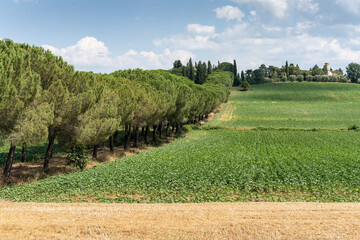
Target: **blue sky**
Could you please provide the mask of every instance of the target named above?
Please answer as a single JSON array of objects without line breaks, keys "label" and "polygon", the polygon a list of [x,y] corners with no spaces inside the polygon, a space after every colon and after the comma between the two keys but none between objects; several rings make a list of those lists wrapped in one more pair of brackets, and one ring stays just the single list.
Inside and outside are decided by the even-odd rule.
[{"label": "blue sky", "polygon": [[291,63],[298,64],[302,68],[307,69],[317,64],[321,66],[328,61],[332,68],[345,68],[350,61],[360,63],[360,0],[176,0],[114,0],[0,0],[0,38],[9,38],[17,42],[24,42],[51,50],[54,54],[62,56],[77,69],[98,72],[111,72],[118,69],[136,68],[151,69],[170,69],[174,60],[179,59],[185,62],[191,57],[197,61],[210,60],[214,63],[236,59],[239,69],[245,70],[258,67],[262,64],[280,66],[287,60]]}]

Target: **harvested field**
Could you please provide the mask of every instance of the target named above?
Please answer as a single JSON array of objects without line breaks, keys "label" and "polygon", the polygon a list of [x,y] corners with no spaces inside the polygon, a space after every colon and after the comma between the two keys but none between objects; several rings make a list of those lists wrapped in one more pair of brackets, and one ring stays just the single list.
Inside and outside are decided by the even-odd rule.
[{"label": "harvested field", "polygon": [[58,204],[20,203],[0,202],[0,231],[1,239],[154,239],[360,239],[360,204],[328,203],[216,203],[194,204]]}]

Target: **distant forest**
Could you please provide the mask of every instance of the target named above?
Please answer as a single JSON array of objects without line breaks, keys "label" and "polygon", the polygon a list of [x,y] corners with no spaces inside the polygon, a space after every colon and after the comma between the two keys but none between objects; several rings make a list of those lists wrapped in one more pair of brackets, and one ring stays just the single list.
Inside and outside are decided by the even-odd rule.
[{"label": "distant forest", "polygon": [[273,82],[284,82],[289,81],[293,82],[296,81],[300,82],[304,81],[311,82],[349,82],[358,83],[360,79],[360,65],[356,63],[350,63],[346,69],[346,75],[341,68],[337,69],[327,68],[326,63],[322,68],[316,65],[308,70],[300,69],[298,64],[289,63],[286,61],[285,65],[281,67],[272,66],[271,65],[267,67],[264,63],[258,69],[249,69],[245,71],[238,72],[237,67],[236,60],[231,63],[227,62],[217,63],[217,65],[213,64],[209,61],[205,62],[200,61],[193,63],[192,58],[184,65],[180,60],[176,60],[173,64],[173,68],[169,71],[174,74],[187,77],[191,80],[198,84],[204,83],[208,75],[215,71],[224,71],[232,73],[233,81],[233,86],[238,86],[245,81],[251,84],[257,84]]}]

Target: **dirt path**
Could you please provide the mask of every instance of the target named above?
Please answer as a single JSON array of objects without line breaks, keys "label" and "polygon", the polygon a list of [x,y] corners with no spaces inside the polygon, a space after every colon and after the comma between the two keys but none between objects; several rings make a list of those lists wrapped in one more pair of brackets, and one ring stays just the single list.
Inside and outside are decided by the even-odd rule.
[{"label": "dirt path", "polygon": [[360,239],[360,204],[346,204],[296,203],[235,203],[231,204],[223,203],[192,204],[58,204],[15,203],[0,202],[0,239]]}]

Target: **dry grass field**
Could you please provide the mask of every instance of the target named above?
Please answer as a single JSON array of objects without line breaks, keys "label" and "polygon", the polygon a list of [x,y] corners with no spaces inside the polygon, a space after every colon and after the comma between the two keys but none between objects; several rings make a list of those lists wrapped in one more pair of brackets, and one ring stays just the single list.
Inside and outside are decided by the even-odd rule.
[{"label": "dry grass field", "polygon": [[66,204],[22,203],[0,202],[0,233],[1,239],[150,239],[360,239],[360,204],[324,203],[216,203],[194,204]]}]

